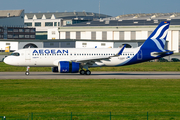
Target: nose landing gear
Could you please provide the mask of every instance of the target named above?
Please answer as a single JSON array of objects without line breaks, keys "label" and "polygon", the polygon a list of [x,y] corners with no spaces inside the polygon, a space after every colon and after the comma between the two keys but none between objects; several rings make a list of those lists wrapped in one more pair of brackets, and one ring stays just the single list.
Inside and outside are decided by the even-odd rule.
[{"label": "nose landing gear", "polygon": [[25,75],[29,76],[27,75],[31,74],[29,72],[30,67],[28,65],[25,73]]}]

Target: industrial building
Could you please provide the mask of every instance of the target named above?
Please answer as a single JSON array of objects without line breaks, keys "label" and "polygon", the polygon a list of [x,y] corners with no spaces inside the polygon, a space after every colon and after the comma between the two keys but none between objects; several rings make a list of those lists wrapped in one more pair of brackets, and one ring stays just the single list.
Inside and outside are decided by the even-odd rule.
[{"label": "industrial building", "polygon": [[[170,29],[169,29],[167,38],[166,49],[173,50],[176,52],[180,52],[180,43],[179,45],[180,39],[180,33],[179,35],[180,29],[180,13],[166,13],[162,14],[158,13],[153,13],[155,14],[137,14],[123,15],[115,17],[104,18],[86,22],[74,24],[70,24],[65,26],[61,26],[55,29],[49,29],[48,32],[48,39],[70,39],[75,40],[73,39],[80,40],[111,40],[114,42],[118,40],[123,40],[124,42],[129,41],[127,42],[136,41],[140,41],[144,42],[161,21],[171,21]],[[141,42],[137,42],[138,45],[140,45]]]},{"label": "industrial building", "polygon": [[[107,15],[88,12],[65,12],[43,13],[23,13],[25,11],[21,11],[22,13],[17,15],[18,19],[24,19],[24,23],[26,27],[24,27],[24,31],[26,31],[25,28],[31,28],[36,30],[36,39],[32,40],[27,40],[24,32],[24,39],[19,37],[15,40],[10,35],[7,39],[11,38],[13,40],[1,40],[0,49],[3,51],[7,46],[11,46],[11,51],[12,51],[29,47],[43,47],[47,48],[52,47],[56,48],[61,47],[68,48],[72,47],[73,48],[118,48],[124,44],[128,44],[127,47],[137,47],[141,45],[148,37],[161,21],[171,21],[170,30],[169,28],[165,49],[172,50],[176,52],[180,52],[180,13],[168,13],[136,14],[121,15],[116,17],[112,17]],[[4,35],[4,30],[0,28],[0,34],[3,34],[1,38],[5,38]],[[14,31],[14,29],[10,29],[10,31]],[[33,31],[32,29],[28,31]],[[15,33],[12,34],[15,36]],[[5,18],[8,19],[8,17]]]},{"label": "industrial building", "polygon": [[36,39],[47,39],[47,33],[48,29],[58,29],[58,27],[63,26],[75,24],[85,22],[91,21],[96,19],[103,18],[112,17],[107,15],[94,13],[88,12],[82,11],[84,12],[77,12],[73,11],[75,12],[54,12],[40,13],[42,12],[36,13],[25,13],[24,18],[24,22],[27,27],[32,27],[36,28]]},{"label": "industrial building", "polygon": [[0,39],[35,39],[35,28],[28,28],[24,27],[24,10],[0,10]]},{"label": "industrial building", "polygon": [[4,52],[6,47],[10,47],[10,50],[11,52],[16,50],[28,48],[30,47],[31,48],[116,48],[120,47],[124,44],[128,44],[127,47],[138,47],[140,43],[141,45],[142,43],[142,41],[125,41],[127,42],[121,41],[117,41],[105,40],[107,41],[101,40],[94,40],[90,41],[82,40],[66,40],[68,39],[60,40],[29,40],[23,39],[25,40],[0,40],[0,52]]}]

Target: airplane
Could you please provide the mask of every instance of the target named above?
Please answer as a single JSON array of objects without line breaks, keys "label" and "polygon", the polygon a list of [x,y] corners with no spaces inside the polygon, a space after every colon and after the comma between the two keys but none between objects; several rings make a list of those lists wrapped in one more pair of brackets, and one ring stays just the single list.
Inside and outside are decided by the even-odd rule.
[{"label": "airplane", "polygon": [[167,50],[164,49],[165,44],[170,23],[169,21],[162,21],[157,27],[142,45],[136,48],[125,48],[126,44],[121,48],[86,48],[78,49],[80,48],[35,48],[21,49],[14,52],[9,56],[7,56],[4,60],[5,63],[10,65],[19,66],[23,66],[27,67],[25,74],[26,75],[30,75],[29,71],[30,67],[52,67],[52,72],[67,73],[78,73],[78,72],[82,75],[91,75],[91,71],[87,68],[96,67],[111,66],[122,66],[134,64],[156,59],[173,54],[173,51]]}]

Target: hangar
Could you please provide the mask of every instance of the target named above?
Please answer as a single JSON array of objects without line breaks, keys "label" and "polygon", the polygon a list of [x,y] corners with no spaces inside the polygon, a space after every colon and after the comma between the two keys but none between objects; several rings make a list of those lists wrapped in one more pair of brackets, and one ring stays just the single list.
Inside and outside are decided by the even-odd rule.
[{"label": "hangar", "polygon": [[11,52],[12,52],[19,49],[37,48],[116,48],[120,47],[124,44],[127,44],[127,47],[137,47],[143,43],[142,41],[126,41],[126,42],[121,40],[117,41],[105,40],[93,40],[89,41],[85,40],[72,40],[68,39],[60,40],[27,40],[23,39],[25,40],[0,40],[0,48],[1,52],[4,52],[6,47],[9,47]]},{"label": "hangar", "polygon": [[[63,47],[86,48],[116,48],[124,44],[128,44],[128,47],[137,47],[141,45],[152,32],[161,21],[171,21],[171,25],[168,34],[165,49],[173,50],[176,52],[180,52],[180,33],[179,35],[180,27],[180,13],[163,13],[141,14],[133,14],[121,15],[116,17],[112,17],[107,15],[88,12],[64,12],[42,13],[24,13],[24,10],[20,10],[16,13],[22,13],[17,15],[17,18],[20,19],[24,18],[25,29],[26,27],[30,28],[35,27],[36,29],[36,40],[33,34],[33,39],[29,40],[25,38],[18,39],[11,38],[6,40],[1,40],[0,49],[2,52],[6,46],[10,46],[12,51],[19,49],[31,47]],[[9,33],[13,31],[14,34],[14,29],[10,29]],[[5,19],[10,19],[7,15]],[[14,15],[11,12],[10,15]],[[23,33],[24,37],[25,37],[25,33]],[[13,19],[13,16],[10,17]],[[22,21],[21,19],[21,25]]]},{"label": "hangar", "polygon": [[0,39],[35,39],[35,29],[33,28],[28,28],[24,26],[24,10],[0,10]]},{"label": "hangar", "polygon": [[48,29],[48,39],[59,39],[84,40],[110,40],[113,42],[115,42],[119,40],[131,42],[137,41],[138,46],[143,43],[157,26],[161,21],[170,21],[171,23],[167,38],[166,49],[173,50],[176,52],[180,52],[180,33],[179,35],[180,29],[180,13],[154,13],[150,14],[134,14],[122,15],[115,17],[111,17],[98,19],[90,21],[78,23],[76,24],[68,24],[63,26],[59,26],[58,29]]},{"label": "hangar", "polygon": [[112,16],[107,15],[82,11],[84,12],[79,12],[73,11],[75,12],[54,12],[40,13],[42,12],[34,13],[25,13],[24,16],[24,22],[26,26],[31,28],[32,27],[36,28],[36,39],[47,39],[47,33],[48,29],[58,29],[58,27],[63,26],[74,24],[91,21],[95,19],[110,17]]}]

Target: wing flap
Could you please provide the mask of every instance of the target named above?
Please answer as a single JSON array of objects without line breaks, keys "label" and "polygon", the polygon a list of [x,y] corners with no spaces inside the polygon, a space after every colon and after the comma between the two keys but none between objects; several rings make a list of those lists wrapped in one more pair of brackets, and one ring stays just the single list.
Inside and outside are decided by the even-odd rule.
[{"label": "wing flap", "polygon": [[101,62],[101,60],[109,60],[110,57],[92,57],[94,58],[81,59],[73,60],[71,61],[78,62],[85,62],[92,61],[97,62]]}]

